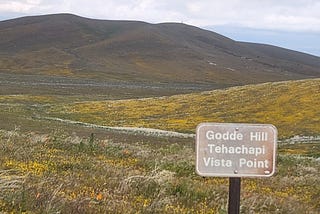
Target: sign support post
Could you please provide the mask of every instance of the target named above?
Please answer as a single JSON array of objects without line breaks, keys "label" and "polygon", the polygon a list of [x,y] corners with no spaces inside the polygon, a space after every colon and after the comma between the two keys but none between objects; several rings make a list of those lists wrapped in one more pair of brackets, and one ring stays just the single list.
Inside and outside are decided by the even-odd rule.
[{"label": "sign support post", "polygon": [[229,193],[228,214],[239,214],[240,210],[240,199],[241,177],[269,177],[273,175],[275,171],[277,140],[277,128],[270,124],[252,124],[230,123],[202,123],[197,126],[196,141],[196,171],[199,176],[222,177],[229,177]]},{"label": "sign support post", "polygon": [[240,200],[241,182],[241,178],[239,177],[230,177],[229,180],[229,191],[228,210],[228,214],[239,214],[240,210]]}]

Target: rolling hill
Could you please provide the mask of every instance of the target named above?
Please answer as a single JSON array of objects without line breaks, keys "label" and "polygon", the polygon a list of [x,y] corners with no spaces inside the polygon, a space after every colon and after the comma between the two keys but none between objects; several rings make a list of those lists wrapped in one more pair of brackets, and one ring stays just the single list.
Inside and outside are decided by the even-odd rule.
[{"label": "rolling hill", "polygon": [[320,101],[320,78],[302,80],[288,81],[241,86],[202,92],[169,96],[134,99],[130,99],[126,97],[122,100],[114,99],[106,99],[101,95],[29,95],[0,95],[0,129],[12,130],[17,127],[24,131],[37,131],[46,133],[56,129],[71,130],[71,132],[78,132],[83,134],[80,127],[95,127],[93,131],[109,132],[114,129],[109,127],[131,128],[148,128],[194,134],[196,126],[202,122],[251,123],[268,123],[273,124],[278,128],[279,138],[284,139],[297,135],[304,136],[319,136],[320,128],[319,123],[320,113],[319,109]]},{"label": "rolling hill", "polygon": [[[195,174],[194,136],[196,125],[201,122],[218,122],[271,123],[277,127],[280,140],[277,151],[277,174],[267,179],[246,178],[241,181],[241,213],[320,213],[320,189],[318,184],[320,180],[319,143],[320,123],[320,58],[302,53],[267,45],[237,42],[212,32],[184,24],[173,23],[153,24],[131,21],[109,21],[88,19],[69,14],[59,14],[15,19],[0,22],[0,211],[7,213],[128,213],[227,213],[228,178],[205,178]],[[149,135],[144,132],[134,132],[138,127],[183,132],[184,138],[179,135]]]},{"label": "rolling hill", "polygon": [[251,123],[268,123],[273,124],[279,129],[279,138],[287,138],[296,135],[318,135],[320,131],[319,121],[320,115],[319,104],[320,106],[320,79],[309,79],[307,80],[289,81],[232,87],[227,89],[216,90],[205,92],[154,98],[113,101],[95,101],[75,102],[68,104],[62,104],[54,105],[47,111],[51,117],[56,117],[70,120],[115,127],[144,127],[183,132],[194,133],[197,125],[202,122]]},{"label": "rolling hill", "polygon": [[152,24],[135,21],[113,21],[89,19],[69,14],[57,14],[19,18],[0,22],[0,72],[13,75],[20,74],[49,76],[59,76],[71,78],[80,78],[107,81],[114,81],[160,83],[186,83],[214,85],[218,87],[275,81],[320,77],[320,58],[318,57],[268,45],[238,42],[215,33],[192,26],[179,23],[170,23]]}]

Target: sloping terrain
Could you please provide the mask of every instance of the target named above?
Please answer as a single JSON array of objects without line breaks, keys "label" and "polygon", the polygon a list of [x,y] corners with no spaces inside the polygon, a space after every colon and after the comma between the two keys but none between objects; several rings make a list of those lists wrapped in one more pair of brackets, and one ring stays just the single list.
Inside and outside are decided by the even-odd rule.
[{"label": "sloping terrain", "polygon": [[270,123],[275,125],[279,130],[280,139],[296,135],[319,135],[320,131],[320,108],[320,79],[311,79],[309,80],[291,81],[234,87],[223,90],[217,90],[206,92],[166,97],[142,99],[113,101],[96,101],[76,102],[69,104],[53,105],[48,116],[95,124],[110,126],[135,127],[158,128],[158,129],[194,133],[197,125],[202,122],[230,122],[259,123]]},{"label": "sloping terrain", "polygon": [[196,126],[202,122],[221,122],[270,123],[275,125],[278,129],[280,138],[286,138],[297,135],[318,136],[320,132],[319,120],[320,116],[319,108],[320,102],[320,79],[310,79],[306,80],[291,81],[234,87],[222,90],[217,90],[180,95],[148,98],[116,100],[100,94],[94,95],[65,95],[61,96],[51,95],[0,95],[0,102],[1,109],[0,116],[0,129],[13,130],[16,126],[25,131],[37,131],[46,132],[59,128],[73,132],[75,124],[88,126],[104,128],[102,127],[133,127],[150,128],[194,134]]},{"label": "sloping terrain", "polygon": [[19,18],[0,22],[0,72],[12,74],[26,74],[50,76],[61,76],[71,78],[79,78],[114,81],[184,83],[208,84],[217,87],[222,87],[252,83],[320,77],[320,58],[313,56],[272,46],[237,42],[212,32],[188,25],[175,23],[150,24],[142,22],[130,21],[109,21],[88,19],[68,14],[39,16]]},{"label": "sloping terrain", "polygon": [[183,138],[171,136],[148,136],[137,133],[124,133],[96,127],[85,127],[80,123],[72,123],[58,118],[115,126],[150,127],[190,132],[194,133],[197,122],[252,122],[271,123],[277,126],[281,140],[278,144],[276,173],[272,177],[263,179],[241,178],[241,213],[319,213],[320,209],[320,160],[320,150],[319,137],[302,137],[286,138],[293,135],[319,135],[320,78],[308,80],[290,81],[233,87],[229,89],[163,97],[125,100],[101,101],[102,97],[73,95],[58,96],[48,95],[0,95],[0,211],[11,213],[129,213],[227,213],[228,178],[204,178],[195,174],[195,151],[194,138]]},{"label": "sloping terrain", "polygon": [[[276,175],[265,179],[243,178],[241,186],[241,213],[320,213],[320,207],[320,147],[319,143],[320,123],[320,83],[319,74],[319,58],[271,46],[236,42],[212,32],[181,24],[159,24],[155,25],[139,22],[92,20],[66,14],[23,18],[0,22],[0,213],[207,213],[227,213],[228,178],[204,178],[195,174],[194,131],[199,122],[225,122],[272,123],[278,128],[280,140],[278,145]],[[176,133],[163,131],[162,136],[148,135],[143,132],[133,132],[137,127],[162,129],[187,133],[180,136]],[[217,90],[212,89],[242,84],[302,78],[306,80],[299,80],[247,85]]]}]

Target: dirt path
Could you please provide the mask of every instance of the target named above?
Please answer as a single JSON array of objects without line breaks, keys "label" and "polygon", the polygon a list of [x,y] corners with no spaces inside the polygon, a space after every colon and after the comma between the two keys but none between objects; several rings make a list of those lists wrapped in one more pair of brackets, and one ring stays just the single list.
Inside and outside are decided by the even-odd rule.
[{"label": "dirt path", "polygon": [[115,127],[105,126],[88,123],[78,121],[74,121],[65,119],[50,117],[40,117],[35,119],[56,121],[68,124],[78,125],[91,128],[95,128],[108,130],[127,133],[137,135],[153,136],[160,137],[169,137],[188,138],[195,138],[195,134],[189,134],[163,130],[157,129],[147,128],[127,127]]}]

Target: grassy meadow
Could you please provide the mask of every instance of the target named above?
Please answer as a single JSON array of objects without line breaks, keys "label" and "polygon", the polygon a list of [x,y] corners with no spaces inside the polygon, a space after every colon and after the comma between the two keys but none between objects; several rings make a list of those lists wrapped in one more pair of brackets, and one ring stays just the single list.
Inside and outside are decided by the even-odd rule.
[{"label": "grassy meadow", "polygon": [[293,81],[274,83],[268,83],[256,85],[250,85],[206,92],[166,97],[113,101],[96,101],[74,102],[70,104],[55,105],[47,111],[49,116],[102,125],[109,126],[124,126],[156,128],[181,132],[194,133],[196,125],[202,122],[229,122],[258,123],[268,123],[273,124],[278,128],[279,132],[280,138],[287,138],[296,135],[318,135],[320,131],[320,79]]},{"label": "grassy meadow", "polygon": [[[228,178],[204,178],[194,174],[194,147],[191,142],[168,143],[166,139],[160,138],[152,142],[139,141],[135,142],[117,141],[111,138],[98,139],[91,135],[82,138],[57,131],[47,134],[39,134],[31,133],[21,134],[18,130],[0,131],[0,143],[1,147],[0,164],[0,208],[3,212],[24,213],[155,213],[226,213],[228,193]],[[278,155],[277,174],[270,178],[242,178],[241,207],[241,213],[315,213],[320,211],[320,175],[320,148],[319,143],[314,143],[311,147],[305,146],[303,155],[291,154],[294,149],[293,145],[282,145]]]},{"label": "grassy meadow", "polygon": [[0,103],[2,110],[0,114],[0,213],[227,213],[228,185],[228,178],[204,178],[195,174],[194,138],[161,137],[115,132],[108,130],[84,127],[80,125],[58,122],[47,118],[58,118],[107,126],[144,127],[190,133],[194,133],[196,125],[201,122],[227,122],[272,123],[278,128],[280,140],[278,147],[276,174],[269,178],[242,178],[241,201],[241,213],[320,213],[320,146],[318,138],[298,138],[294,141],[290,138],[297,135],[318,137],[320,133],[320,79],[307,80],[251,85],[199,93],[153,98],[118,100],[104,100],[96,96],[14,95],[0,95]]}]

